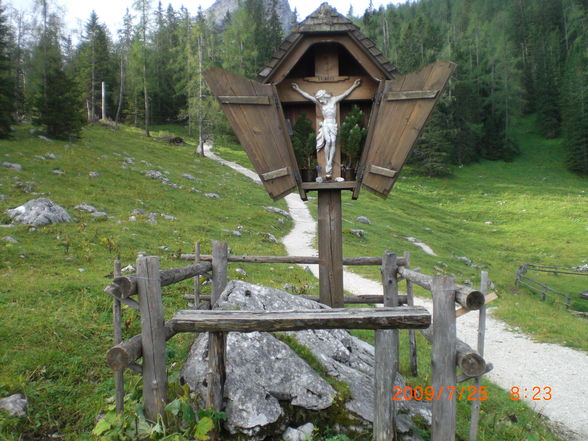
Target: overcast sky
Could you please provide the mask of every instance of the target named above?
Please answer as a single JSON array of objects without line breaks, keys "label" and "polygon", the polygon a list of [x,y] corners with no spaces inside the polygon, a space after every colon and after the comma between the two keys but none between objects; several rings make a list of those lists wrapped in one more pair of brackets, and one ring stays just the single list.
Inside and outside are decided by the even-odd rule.
[{"label": "overcast sky", "polygon": [[[122,18],[127,8],[132,9],[133,0],[55,0],[55,3],[63,8],[64,21],[69,30],[73,31],[82,29],[84,24],[88,19],[92,10],[95,10],[101,22],[106,23],[115,38],[116,30],[122,26]],[[329,4],[338,10],[341,14],[346,15],[352,2],[354,15],[361,15],[369,5],[369,0],[329,0]],[[161,0],[165,9],[170,2],[177,11],[183,4],[194,16],[199,6],[205,9],[213,4],[215,0]],[[298,10],[298,17],[301,21],[319,7],[322,1],[294,0],[289,0],[290,7]],[[35,0],[3,0],[3,4],[10,5],[19,10],[32,10]],[[373,0],[374,8],[391,3],[402,3],[406,0]],[[159,0],[151,0],[152,8],[157,6]]]}]

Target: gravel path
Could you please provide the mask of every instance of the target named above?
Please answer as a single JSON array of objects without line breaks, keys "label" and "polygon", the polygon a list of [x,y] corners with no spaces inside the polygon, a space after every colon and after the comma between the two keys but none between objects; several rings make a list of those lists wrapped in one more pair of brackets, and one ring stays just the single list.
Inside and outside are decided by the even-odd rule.
[{"label": "gravel path", "polygon": [[[490,307],[486,326],[485,359],[493,364],[494,368],[487,376],[491,381],[508,391],[514,386],[520,387],[523,395],[526,387],[528,397],[525,401],[534,409],[552,420],[559,434],[571,441],[588,441],[588,382],[584,377],[588,371],[588,355],[584,353],[556,345],[535,342],[521,333],[509,328],[505,323],[493,318]],[[285,199],[294,222],[293,230],[282,240],[289,255],[306,256],[317,256],[318,252],[313,245],[316,232],[316,223],[312,217],[309,210],[298,194],[290,194]],[[370,294],[383,291],[380,283],[344,270],[344,285],[346,290],[355,294]],[[476,348],[477,322],[477,314],[473,312],[459,318],[457,325],[459,338]],[[260,184],[259,177],[253,172],[237,164],[224,160],[210,152],[210,146],[206,146],[207,156],[220,162],[244,174]],[[551,388],[552,399],[548,401],[531,401],[533,387],[540,387],[543,393],[546,387]],[[425,299],[415,299],[416,303],[431,309],[433,304]],[[309,265],[313,274],[318,278],[318,265]]]}]

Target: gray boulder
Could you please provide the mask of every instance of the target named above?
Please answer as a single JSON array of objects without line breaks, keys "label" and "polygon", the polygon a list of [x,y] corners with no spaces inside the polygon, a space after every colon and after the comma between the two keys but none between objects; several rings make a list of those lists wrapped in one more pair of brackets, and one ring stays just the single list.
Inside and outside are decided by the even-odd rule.
[{"label": "gray boulder", "polygon": [[360,223],[367,224],[371,224],[370,220],[366,217],[364,216],[360,216],[356,218],[356,221]]},{"label": "gray boulder", "polygon": [[15,394],[8,397],[0,399],[0,408],[8,412],[12,416],[21,417],[26,415],[26,411],[28,404],[26,398],[21,394]]},{"label": "gray boulder", "polygon": [[22,171],[23,169],[22,165],[15,163],[6,162],[2,162],[2,166],[13,169],[18,171]]},{"label": "gray boulder", "polygon": [[[286,345],[271,334],[255,332],[250,334],[230,333],[227,346],[227,377],[225,391],[226,412],[228,417],[225,428],[233,434],[243,434],[254,440],[261,440],[270,436],[276,437],[284,434],[284,430],[304,418],[308,421],[312,420],[314,410],[325,409],[333,405],[334,391],[323,387],[325,380],[292,352]],[[374,347],[353,336],[346,330],[306,330],[285,333],[310,350],[329,376],[349,385],[350,398],[342,405],[353,427],[341,427],[341,431],[369,430],[374,417]],[[288,310],[329,308],[316,302],[275,289],[255,285],[241,281],[230,281],[215,308],[231,310]],[[182,379],[200,396],[206,396],[205,384],[207,369],[207,338],[201,335],[194,344],[189,358],[182,371]],[[412,417],[419,414],[426,422],[431,419],[430,403],[414,402],[397,402],[399,411],[407,414],[405,420],[410,423]],[[403,432],[411,433],[410,424],[399,425]],[[403,379],[397,375],[396,385],[404,387]],[[296,420],[291,412],[295,406]],[[304,393],[311,384],[310,394]]]},{"label": "gray boulder", "polygon": [[64,208],[56,204],[48,198],[40,198],[29,201],[21,206],[7,210],[7,214],[12,218],[14,222],[33,226],[37,227],[54,223],[72,222],[72,218]]},{"label": "gray boulder", "polygon": [[74,209],[79,211],[86,212],[92,215],[93,217],[98,218],[107,218],[108,216],[106,212],[104,212],[100,211],[93,206],[89,204],[80,204],[74,207]]}]

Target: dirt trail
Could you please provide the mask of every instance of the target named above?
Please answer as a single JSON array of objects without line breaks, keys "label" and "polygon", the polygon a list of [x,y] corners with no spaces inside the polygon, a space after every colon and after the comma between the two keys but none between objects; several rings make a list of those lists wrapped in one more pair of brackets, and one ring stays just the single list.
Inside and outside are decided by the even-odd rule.
[{"label": "dirt trail", "polygon": [[[514,386],[520,387],[523,396],[525,387],[528,398],[524,400],[538,412],[550,418],[557,427],[559,433],[571,441],[588,441],[588,382],[585,377],[588,370],[588,354],[552,344],[538,343],[514,329],[510,329],[505,323],[493,318],[490,307],[486,328],[485,359],[494,365],[494,369],[487,375],[490,380],[504,389],[509,390]],[[289,255],[306,256],[315,256],[319,254],[313,245],[316,232],[316,223],[312,217],[309,210],[298,194],[290,194],[285,199],[294,222],[293,230],[282,240]],[[344,270],[344,285],[346,290],[355,294],[370,294],[383,291],[380,283]],[[476,348],[477,320],[477,313],[473,312],[459,318],[457,325],[459,338]],[[207,156],[220,162],[244,174],[260,184],[257,174],[239,165],[222,159],[211,153],[208,145]],[[533,387],[540,387],[544,397],[546,387],[551,389],[552,400],[544,401],[532,401]],[[432,303],[424,299],[416,299],[416,303],[432,309]],[[309,265],[313,274],[318,278],[318,265]]]}]

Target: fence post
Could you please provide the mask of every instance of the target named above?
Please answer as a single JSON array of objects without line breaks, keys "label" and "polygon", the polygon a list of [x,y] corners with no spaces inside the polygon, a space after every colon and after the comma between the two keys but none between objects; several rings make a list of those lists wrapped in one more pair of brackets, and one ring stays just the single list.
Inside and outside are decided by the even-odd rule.
[{"label": "fence post", "polygon": [[[124,409],[124,370],[122,369],[118,371],[115,371],[114,375],[115,387],[115,393],[116,413],[119,414],[123,413]],[[122,312],[120,300],[115,298],[113,301],[113,319],[114,341],[114,345],[119,345],[122,341]],[[120,257],[117,257],[114,262],[113,277],[115,278],[121,276],[121,264]]]},{"label": "fence post", "polygon": [[145,415],[148,420],[156,421],[159,415],[164,415],[164,409],[166,404],[167,386],[166,359],[166,345],[164,323],[164,315],[161,290],[159,257],[148,256],[137,258],[137,285],[140,303],[142,348],[143,354],[143,392],[145,411]]},{"label": "fence post", "polygon": [[[415,330],[411,329],[408,331],[409,335],[410,366],[412,376],[416,377],[418,376],[417,349],[416,338],[416,334]],[[412,282],[408,279],[406,279],[407,306],[414,306],[414,302],[413,289]],[[404,253],[405,264],[405,268],[410,269],[410,253],[406,250]]]},{"label": "fence post", "polygon": [[[193,309],[199,309],[200,297],[200,276],[196,275],[194,278],[194,292]],[[201,244],[199,240],[195,245],[195,259],[194,264],[200,264]]]},{"label": "fence post", "polygon": [[[223,406],[224,384],[226,375],[225,368],[226,346],[226,333],[220,332],[210,332],[209,337],[208,366],[207,381],[207,395],[206,404],[208,408],[213,408],[218,411],[221,411]],[[212,267],[213,287],[212,285],[211,308],[213,308],[227,285],[227,280],[228,250],[227,243],[214,240],[213,244]]]},{"label": "fence post", "polygon": [[[380,329],[375,331],[375,404],[373,434],[374,441],[390,441],[396,439],[395,408],[395,403],[392,398],[394,393],[393,389],[399,363],[399,349],[398,330],[384,330]],[[381,270],[384,295],[384,307],[398,306],[398,296],[397,273],[396,254],[386,251],[383,257]]]},{"label": "fence post", "polygon": [[[479,391],[481,384],[481,377],[476,377],[474,381],[474,385],[476,393],[476,399],[472,401],[471,410],[470,435],[469,441],[476,441],[477,439],[481,404]],[[485,330],[486,322],[486,303],[479,310],[478,338],[477,345],[477,351],[482,358],[484,355]],[[487,295],[488,287],[488,271],[481,271],[481,281],[480,290],[484,296]]]},{"label": "fence post", "polygon": [[434,276],[432,282],[433,312],[432,373],[432,387],[436,395],[432,405],[432,441],[454,441],[456,425],[456,399],[455,395],[456,381],[456,338],[455,295],[455,286],[453,277],[447,276]]}]

